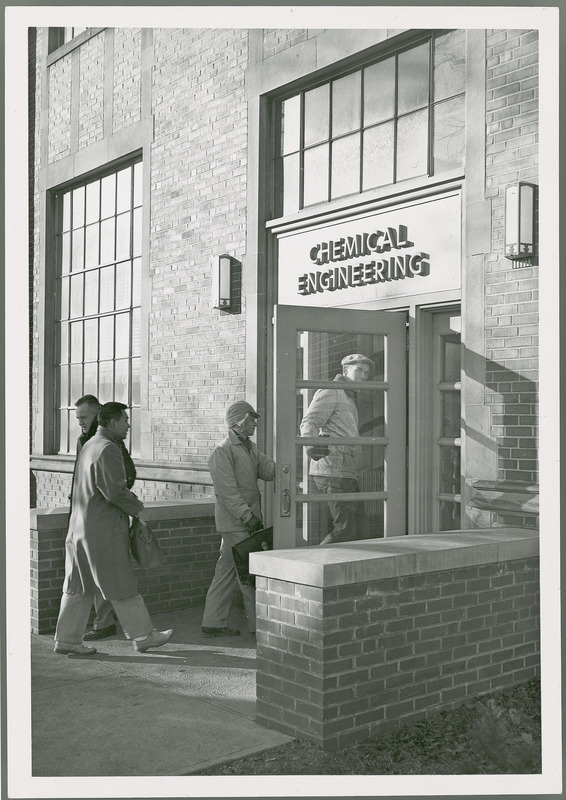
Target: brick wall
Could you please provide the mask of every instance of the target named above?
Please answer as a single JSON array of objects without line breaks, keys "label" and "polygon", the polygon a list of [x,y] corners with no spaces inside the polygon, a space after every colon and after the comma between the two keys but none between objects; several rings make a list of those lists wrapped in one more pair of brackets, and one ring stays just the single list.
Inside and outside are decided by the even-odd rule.
[{"label": "brick wall", "polygon": [[503,257],[504,195],[506,186],[518,180],[538,183],[538,32],[525,30],[488,30],[487,41],[486,192],[492,201],[492,250],[486,262],[486,399],[491,407],[492,433],[498,444],[497,478],[501,480],[536,483],[538,479],[537,445],[538,438],[538,265],[519,263],[518,267]]},{"label": "brick wall", "polygon": [[[218,556],[220,538],[215,529],[212,503],[194,503],[179,507],[169,503],[151,509],[148,513],[148,521],[167,559],[166,566],[149,570],[135,568],[139,591],[144,598],[150,612],[154,614],[177,608],[186,608],[202,604],[211,581]],[[48,633],[55,630],[63,585],[65,556],[64,545],[68,513],[45,514],[31,512],[31,627],[33,633]]]},{"label": "brick wall", "polygon": [[113,132],[117,131],[141,120],[141,30],[134,28],[115,28],[114,33],[113,76]]},{"label": "brick wall", "polygon": [[308,39],[312,31],[296,28],[298,29],[265,29],[263,45],[264,47],[264,59],[267,59],[304,41]]},{"label": "brick wall", "polygon": [[79,123],[78,139],[79,149],[87,146],[101,139],[104,134],[104,100],[103,96],[104,76],[104,57],[105,53],[104,34],[100,33],[86,42],[80,49],[79,108]]},{"label": "brick wall", "polygon": [[48,159],[51,163],[71,154],[71,94],[72,82],[71,73],[72,55],[68,54],[53,64],[49,69],[49,99],[48,124],[49,128],[48,143]]},{"label": "brick wall", "polygon": [[[327,587],[257,576],[257,720],[267,727],[312,740],[326,749],[337,749],[395,727],[424,718],[438,711],[454,708],[469,698],[524,682],[539,672],[539,583],[538,556],[421,572],[418,568],[409,574]],[[345,574],[358,568],[353,564],[347,567],[348,545],[338,545],[318,556],[318,566],[338,556],[336,547],[343,548]],[[417,562],[430,537],[405,537],[400,553],[410,551],[412,541],[421,540],[414,549]],[[373,550],[397,558],[390,542],[383,540],[373,545]],[[449,547],[457,547],[457,540],[444,534]],[[361,555],[361,547],[351,551],[352,562]],[[437,563],[454,556],[454,551],[438,557]],[[382,563],[376,561],[375,574],[380,574]],[[469,555],[461,557],[462,563],[470,560]]]}]

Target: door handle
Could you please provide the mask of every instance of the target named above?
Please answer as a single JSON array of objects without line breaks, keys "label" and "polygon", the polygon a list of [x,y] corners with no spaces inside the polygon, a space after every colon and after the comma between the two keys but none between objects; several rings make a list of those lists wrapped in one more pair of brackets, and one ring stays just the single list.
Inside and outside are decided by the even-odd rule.
[{"label": "door handle", "polygon": [[291,478],[291,469],[290,465],[283,465],[281,469],[281,475],[280,484],[281,488],[280,503],[280,515],[283,517],[289,517],[291,513],[291,486],[290,482]]}]

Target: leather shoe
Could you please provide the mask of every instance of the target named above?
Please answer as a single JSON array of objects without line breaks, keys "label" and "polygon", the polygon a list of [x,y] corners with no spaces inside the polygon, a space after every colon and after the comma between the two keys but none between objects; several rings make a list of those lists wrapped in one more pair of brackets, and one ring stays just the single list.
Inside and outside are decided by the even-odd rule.
[{"label": "leather shoe", "polygon": [[76,645],[67,643],[55,642],[54,653],[78,656],[89,656],[94,654],[97,652],[95,648],[91,647],[86,647],[83,645]]},{"label": "leather shoe", "polygon": [[226,627],[202,627],[202,634],[207,637],[230,636],[240,636],[240,630],[235,630],[225,626]]},{"label": "leather shoe", "polygon": [[91,641],[106,638],[112,636],[116,634],[116,625],[115,624],[99,629],[93,629],[85,634],[82,639],[86,641]]},{"label": "leather shoe", "polygon": [[148,636],[143,639],[134,641],[134,649],[138,652],[146,652],[147,649],[160,647],[169,641],[173,633],[173,629],[167,629],[169,630],[161,631],[153,630]]}]

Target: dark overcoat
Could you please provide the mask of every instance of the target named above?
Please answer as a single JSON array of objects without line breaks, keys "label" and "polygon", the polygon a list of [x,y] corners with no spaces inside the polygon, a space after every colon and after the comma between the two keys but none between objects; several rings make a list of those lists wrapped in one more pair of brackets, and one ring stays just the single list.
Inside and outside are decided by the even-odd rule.
[{"label": "dark overcoat", "polygon": [[93,594],[97,586],[106,600],[131,598],[137,594],[137,587],[130,560],[128,539],[129,517],[138,514],[143,508],[143,503],[127,488],[125,469],[120,447],[106,432],[104,428],[99,428],[94,436],[83,445],[77,458],[72,492],[71,509],[68,532],[65,543],[66,553],[64,592],[72,594]]}]

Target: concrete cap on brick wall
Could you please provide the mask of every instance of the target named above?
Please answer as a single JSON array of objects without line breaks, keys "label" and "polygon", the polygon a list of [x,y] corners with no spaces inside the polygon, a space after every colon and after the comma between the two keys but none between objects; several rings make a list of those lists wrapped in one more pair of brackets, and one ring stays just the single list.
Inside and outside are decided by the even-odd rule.
[{"label": "concrete cap on brick wall", "polygon": [[447,532],[424,535],[402,536],[310,547],[254,553],[250,554],[250,571],[258,576],[323,588],[338,586],[405,575],[419,574],[539,556],[539,531],[523,528],[490,528],[486,529]]}]

